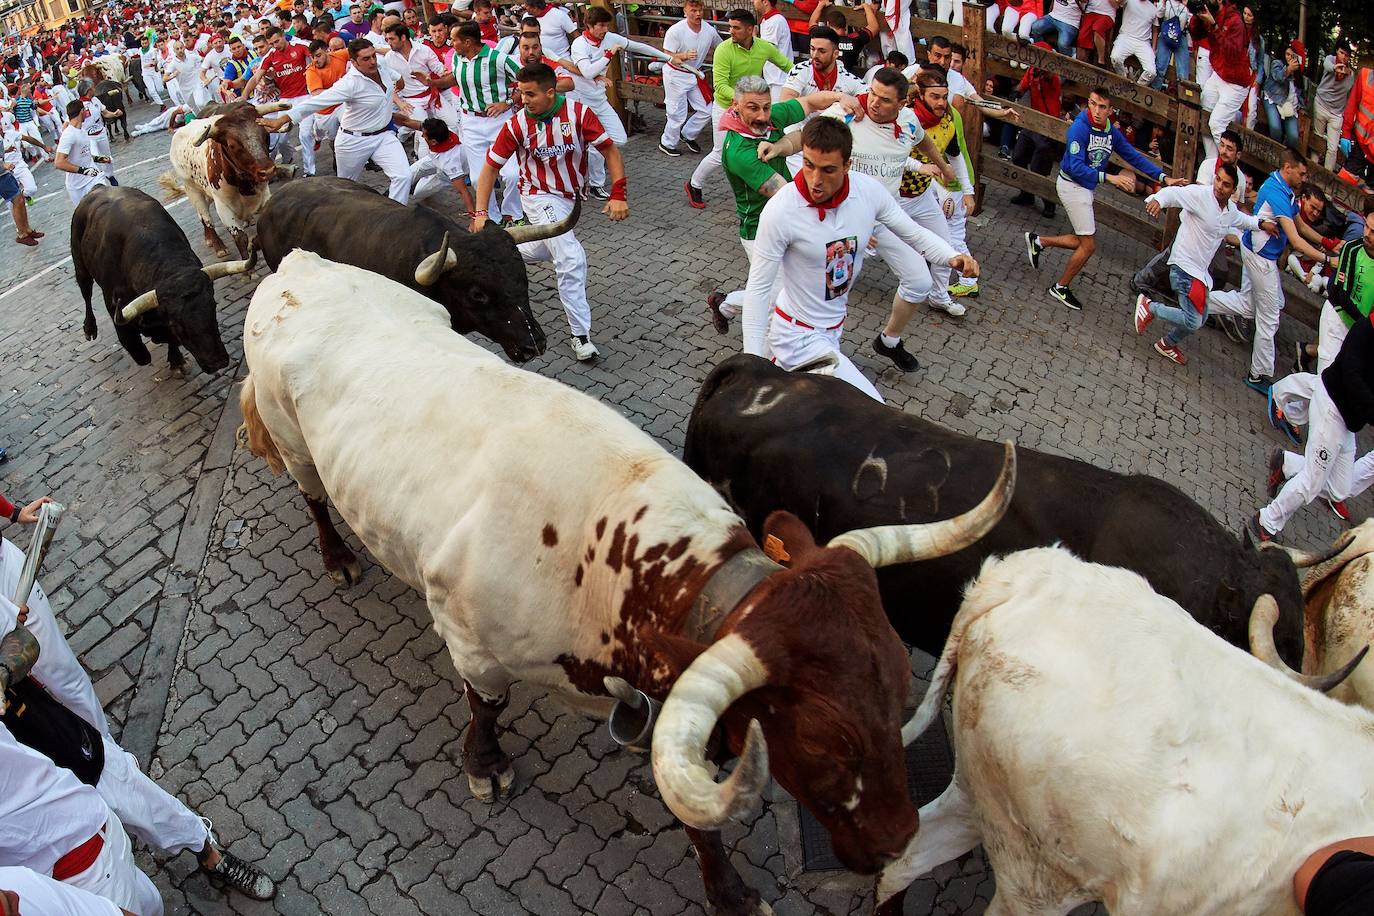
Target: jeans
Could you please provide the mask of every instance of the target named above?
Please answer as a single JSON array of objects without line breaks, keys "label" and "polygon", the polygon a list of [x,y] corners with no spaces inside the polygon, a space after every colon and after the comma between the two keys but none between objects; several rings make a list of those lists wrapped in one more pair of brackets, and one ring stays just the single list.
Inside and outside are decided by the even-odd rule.
[{"label": "jeans", "polygon": [[1177,306],[1151,300],[1148,307],[1151,314],[1175,326],[1164,336],[1165,343],[1171,346],[1176,346],[1187,336],[1202,326],[1206,316],[1206,310],[1199,312],[1193,307],[1189,294],[1195,279],[1177,266],[1169,265],[1170,285],[1173,291]]},{"label": "jeans", "polygon": [[1264,98],[1263,104],[1268,124],[1268,132],[1270,137],[1283,143],[1291,149],[1297,150],[1299,142],[1298,120],[1296,116],[1285,118],[1281,117],[1275,104]]},{"label": "jeans", "polygon": [[1031,29],[1030,36],[1032,41],[1048,40],[1051,34],[1056,36],[1053,42],[1059,52],[1068,56],[1073,56],[1078,34],[1078,28],[1062,22],[1050,16],[1044,16],[1037,19]]},{"label": "jeans", "polygon": [[1151,84],[1151,89],[1160,90],[1166,85],[1168,68],[1171,58],[1175,66],[1177,79],[1181,81],[1189,80],[1190,74],[1190,51],[1188,34],[1184,32],[1176,49],[1170,50],[1161,39],[1156,42],[1155,70],[1157,74]]}]

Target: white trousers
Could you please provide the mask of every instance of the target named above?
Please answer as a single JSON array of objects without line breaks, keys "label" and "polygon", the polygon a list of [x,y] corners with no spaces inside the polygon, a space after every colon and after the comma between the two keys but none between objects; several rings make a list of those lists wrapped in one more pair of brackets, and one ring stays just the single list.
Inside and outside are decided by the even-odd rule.
[{"label": "white trousers", "polygon": [[200,851],[210,836],[204,821],[180,801],[165,791],[141,771],[135,758],[107,736],[104,740],[105,764],[96,788],[109,807],[127,826],[128,830],[146,844],[170,855],[186,850]]},{"label": "white trousers", "polygon": [[171,104],[176,105],[183,105],[192,106],[192,101],[183,93],[178,81],[176,79],[164,82],[164,86]]},{"label": "white trousers", "polygon": [[[1019,37],[1024,41],[1030,41],[1030,30],[1039,17],[1031,13],[1025,13],[1010,7],[1001,13],[1001,24],[1000,31],[1003,36],[1008,38]],[[990,4],[987,8],[987,29],[992,32],[996,21],[998,7],[994,4]]]},{"label": "white trousers", "polygon": [[[627,135],[623,124],[607,100],[603,98],[596,101],[583,100],[584,104],[595,114],[604,127],[607,134],[617,146],[623,146],[627,140]],[[607,177],[604,158],[598,149],[594,146],[588,149],[588,180],[591,185],[598,187],[606,187]]]},{"label": "white trousers", "polygon": [[144,84],[150,97],[151,102],[155,104],[163,104],[163,95],[167,90],[159,73],[153,70],[141,70]]},{"label": "white trousers", "polygon": [[[28,136],[37,141],[44,142],[38,118],[36,116],[34,119],[27,122],[18,123],[19,132],[24,135]],[[36,153],[41,153],[41,150],[35,150],[31,147],[23,148],[23,152],[27,153],[31,150]]]},{"label": "white trousers", "polygon": [[775,311],[771,317],[768,336],[773,361],[779,366],[790,371],[798,367],[832,355],[838,362],[833,374],[881,403],[884,399],[875,387],[839,348],[843,329],[808,329],[780,317]]},{"label": "white trousers", "polygon": [[[961,0],[937,0],[936,9],[936,20],[942,22],[963,25],[963,6]],[[910,59],[914,62],[914,58]]]},{"label": "white trousers", "polygon": [[1355,461],[1356,437],[1348,429],[1339,411],[1319,378],[1314,387],[1304,454],[1285,452],[1283,470],[1286,481],[1273,501],[1260,510],[1260,522],[1267,531],[1277,535],[1298,510],[1324,493],[1336,500],[1344,500],[1360,494],[1374,482],[1374,451]]},{"label": "white trousers", "polygon": [[1214,71],[1202,87],[1201,98],[1202,108],[1210,112],[1208,127],[1202,138],[1207,156],[1212,157],[1217,156],[1217,145],[1221,135],[1239,115],[1247,97],[1250,87],[1229,83]]},{"label": "white trousers", "polygon": [[930,266],[919,253],[883,225],[879,223],[874,230],[875,245],[877,253],[899,279],[898,295],[908,303],[921,303],[927,301],[932,292],[932,272]]},{"label": "white trousers", "polygon": [[[918,198],[899,198],[899,205],[905,213],[922,227],[934,233],[947,242],[953,244],[949,222],[942,212],[933,182]],[[948,291],[951,267],[939,265],[927,265],[932,279],[926,301],[937,307],[947,306],[952,300]],[[916,303],[921,300],[907,299]]]},{"label": "white trousers", "polygon": [[1114,42],[1110,58],[1113,69],[1122,76],[1126,75],[1126,61],[1133,57],[1143,69],[1137,81],[1138,85],[1146,85],[1156,77],[1155,60],[1155,49],[1148,41],[1119,35]]},{"label": "white trousers", "polygon": [[[462,143],[470,181],[476,188],[490,148],[506,119],[502,117],[485,117],[463,112],[461,117]],[[518,190],[519,176],[517,157],[511,156],[500,171],[502,189],[499,199],[494,195],[488,206],[490,220],[499,220],[506,216],[518,218],[522,215],[522,201]]]},{"label": "white trousers", "polygon": [[410,165],[411,186],[410,201],[412,202],[432,196],[446,188],[452,187],[452,183],[444,176],[439,173],[432,157],[427,156],[418,160]]},{"label": "white trousers", "polygon": [[[911,29],[909,0],[897,0],[899,7],[898,20],[892,33],[884,32],[880,33],[880,46],[885,56],[895,49],[907,56],[908,61],[915,62],[915,50]],[[962,20],[962,8],[961,1],[955,4],[958,10],[957,14]]]},{"label": "white trousers", "polygon": [[66,188],[73,207],[79,204],[82,199],[87,194],[96,186],[110,184],[108,177],[103,175],[97,177],[93,177],[77,174],[67,173],[65,178]]},{"label": "white trousers", "polygon": [[66,883],[110,900],[117,906],[138,916],[161,916],[163,908],[160,894],[149,878],[139,870],[133,859],[132,845],[118,816],[110,811],[104,830],[104,843],[94,863],[84,871],[68,879]]},{"label": "white trousers", "polygon": [[409,201],[410,185],[409,162],[400,141],[394,132],[388,130],[373,136],[359,136],[340,130],[334,145],[336,176],[356,181],[361,175],[365,165],[369,159],[377,164],[390,180],[389,196],[403,205]]},{"label": "white trousers", "polygon": [[[953,211],[948,219],[949,235],[950,243],[958,253],[971,255],[967,242],[967,220],[968,216],[964,204],[964,195],[960,192],[950,192],[953,200]],[[958,284],[976,287],[978,283],[978,277],[965,277],[961,275],[958,279]]]},{"label": "white trousers", "polygon": [[[558,293],[573,335],[582,336],[590,334],[591,322],[590,308],[586,296],[587,259],[584,250],[574,232],[570,231],[550,239],[520,244],[518,248],[524,260],[531,263],[552,262],[556,275]],[[553,223],[566,218],[572,211],[574,202],[559,195],[538,194],[521,197],[525,215],[532,224],[541,225]]]},{"label": "white trousers", "polygon": [[36,193],[37,187],[36,182],[29,167],[26,163],[22,163],[15,164],[11,172],[20,185],[23,194],[31,197]]},{"label": "white trousers", "polygon": [[694,141],[711,121],[711,104],[705,99],[694,75],[665,67],[662,74],[665,97],[666,122],[661,138],[661,143],[668,148],[675,148],[683,137]]},{"label": "white trousers", "polygon": [[1242,266],[1242,284],[1240,290],[1212,291],[1208,299],[1209,312],[1252,318],[1256,324],[1252,349],[1251,372],[1254,376],[1272,376],[1274,372],[1274,340],[1284,302],[1284,296],[1277,264],[1250,251],[1246,245],[1240,247]]},{"label": "white trousers", "polygon": [[725,110],[717,103],[712,103],[710,112],[712,127],[711,139],[712,143],[712,148],[698,163],[690,178],[690,184],[697,189],[703,189],[706,179],[721,168],[721,156],[723,148],[724,134],[720,127],[720,122]]},{"label": "white trousers", "polygon": [[1196,70],[1195,77],[1199,86],[1205,86],[1214,72],[1210,63],[1210,49],[1203,47],[1198,47],[1196,58]]},{"label": "white trousers", "polygon": [[1307,425],[1309,414],[1308,410],[1318,376],[1331,364],[1339,350],[1349,330],[1329,301],[1323,305],[1320,313],[1316,373],[1291,373],[1275,383],[1273,387],[1274,399],[1288,420],[1298,426]]},{"label": "white trousers", "polygon": [[1323,160],[1323,166],[1330,171],[1334,170],[1342,127],[1343,112],[1333,112],[1324,108],[1320,103],[1315,103],[1314,107],[1313,120],[1313,132],[1323,137],[1326,143],[1326,148]]},{"label": "white trousers", "polygon": [[339,127],[339,114],[337,109],[327,115],[311,114],[302,119],[299,128],[299,136],[301,144],[303,169],[306,176],[315,176],[317,167],[315,142],[327,140],[334,141]]}]

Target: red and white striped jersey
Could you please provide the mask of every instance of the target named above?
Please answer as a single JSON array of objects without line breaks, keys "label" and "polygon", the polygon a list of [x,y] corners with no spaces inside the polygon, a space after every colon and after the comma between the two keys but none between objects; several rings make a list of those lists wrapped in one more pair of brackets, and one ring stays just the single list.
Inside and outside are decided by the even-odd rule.
[{"label": "red and white striped jersey", "polygon": [[487,162],[499,170],[512,155],[516,155],[520,168],[520,191],[522,195],[553,194],[572,199],[586,182],[588,145],[604,149],[612,140],[595,114],[579,101],[564,99],[551,117],[541,120],[522,110],[506,121],[489,150]]}]

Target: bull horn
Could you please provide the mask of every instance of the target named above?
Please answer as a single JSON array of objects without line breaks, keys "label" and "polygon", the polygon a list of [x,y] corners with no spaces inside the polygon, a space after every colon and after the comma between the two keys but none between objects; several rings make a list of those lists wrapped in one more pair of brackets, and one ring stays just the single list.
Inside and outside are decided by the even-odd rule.
[{"label": "bull horn", "polygon": [[884,526],[852,530],[829,540],[828,547],[847,547],[856,552],[875,568],[901,563],[914,562],[955,553],[976,542],[999,522],[1007,510],[1015,486],[1017,461],[1013,442],[1004,442],[1004,462],[998,478],[989,494],[973,509],[955,518],[924,524]]},{"label": "bull horn", "polygon": [[1289,556],[1297,568],[1307,568],[1319,565],[1339,555],[1349,543],[1349,539],[1343,537],[1338,539],[1331,548],[1320,554],[1285,546],[1272,541],[1261,544],[1261,549],[1281,550]]},{"label": "bull horn", "polygon": [[199,147],[211,138],[217,122],[209,125],[201,136],[194,142],[194,146]]},{"label": "bull horn", "polygon": [[229,276],[252,271],[257,259],[257,252],[255,248],[249,259],[212,263],[201,268],[209,279],[213,281]]},{"label": "bull horn", "polygon": [[131,321],[140,315],[159,306],[156,290],[150,290],[131,301],[120,311],[125,323]]},{"label": "bull horn", "polygon": [[254,106],[258,114],[263,115],[274,113],[291,109],[291,104],[283,102],[273,102],[271,103],[259,103]]},{"label": "bull horn", "polygon": [[1267,594],[1259,597],[1252,610],[1249,625],[1249,638],[1251,653],[1258,659],[1299,684],[1324,693],[1331,691],[1346,679],[1362,661],[1369,649],[1367,644],[1341,669],[1326,675],[1305,675],[1291,669],[1278,654],[1273,639],[1273,628],[1277,621],[1279,612],[1277,603],[1273,597]]},{"label": "bull horn", "polygon": [[577,223],[580,216],[581,202],[580,198],[575,201],[572,212],[564,219],[550,224],[533,224],[511,227],[504,229],[516,244],[545,240],[571,231]]},{"label": "bull horn", "polygon": [[457,265],[457,256],[449,247],[449,234],[446,230],[438,251],[424,258],[416,268],[415,273],[415,281],[419,286],[427,287],[436,283],[442,274]]},{"label": "bull horn", "polygon": [[738,633],[732,633],[712,644],[678,677],[663,705],[652,735],[652,770],[664,802],[678,819],[695,829],[714,830],[754,809],[768,778],[768,755],[762,729],[757,720],[751,720],[736,769],[724,783],[716,783],[705,759],[706,745],[721,715],[739,697],[767,683],[767,670],[757,654]]}]

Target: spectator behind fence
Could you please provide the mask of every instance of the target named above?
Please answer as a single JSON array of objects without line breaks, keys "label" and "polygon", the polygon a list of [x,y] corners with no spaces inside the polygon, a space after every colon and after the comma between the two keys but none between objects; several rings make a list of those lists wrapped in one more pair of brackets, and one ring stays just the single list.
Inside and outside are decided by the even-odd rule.
[{"label": "spectator behind fence", "polygon": [[1079,29],[1076,45],[1079,51],[1078,57],[1105,68],[1109,65],[1109,55],[1113,31],[1116,25],[1118,8],[1117,0],[1087,0]]},{"label": "spectator behind fence", "polygon": [[1341,132],[1341,123],[1354,83],[1354,75],[1351,64],[1349,45],[1343,40],[1337,44],[1334,53],[1324,58],[1322,77],[1316,89],[1313,111],[1313,133],[1323,138],[1326,145],[1322,165],[1329,171],[1335,170]]},{"label": "spectator behind fence", "polygon": [[1039,17],[1030,30],[1030,38],[1034,41],[1050,41],[1058,52],[1067,56],[1073,56],[1083,12],[1076,0],[1053,0],[1053,4],[1048,15]]},{"label": "spectator behind fence", "polygon": [[1156,76],[1156,52],[1152,42],[1155,24],[1159,10],[1154,0],[1122,0],[1121,25],[1110,56],[1111,66],[1121,76],[1127,76],[1126,62],[1134,58],[1142,70],[1137,81],[1143,85],[1152,83]]},{"label": "spectator behind fence", "polygon": [[1185,0],[1161,0],[1157,11],[1158,33],[1155,45],[1155,76],[1151,84],[1152,89],[1161,90],[1166,85],[1169,65],[1173,62],[1178,80],[1189,80],[1191,72],[1191,64],[1188,27],[1192,17]]},{"label": "spectator behind fence", "polygon": [[1210,48],[1209,58],[1212,72],[1202,89],[1201,98],[1202,109],[1212,112],[1203,136],[1204,149],[1209,157],[1217,155],[1217,143],[1221,135],[1239,115],[1254,78],[1248,56],[1249,33],[1236,6],[1228,0],[1223,0],[1216,8],[1204,7],[1196,16],[1206,27]]},{"label": "spectator behind fence", "polygon": [[1350,146],[1345,150],[1347,158],[1339,177],[1344,181],[1367,188],[1374,179],[1374,68],[1366,67],[1360,69],[1346,107],[1342,127],[1342,147]]},{"label": "spectator behind fence", "polygon": [[1295,40],[1284,50],[1281,58],[1271,56],[1264,66],[1262,87],[1263,103],[1270,137],[1292,148],[1298,148],[1299,142],[1298,117],[1305,109],[1301,88],[1297,83],[1306,64],[1306,49],[1301,41]]},{"label": "spectator behind fence", "polygon": [[[1016,136],[1014,148],[1007,151],[1013,164],[1048,177],[1053,166],[1062,155],[1063,147],[1058,141],[1023,127]],[[1032,67],[1023,77],[1017,88],[1021,102],[1042,113],[1057,119],[1063,118],[1061,95],[1062,85],[1059,75]],[[1021,206],[1033,206],[1035,198],[1030,192],[1021,191],[1011,199],[1012,203]],[[1056,202],[1043,198],[1043,212],[1046,217],[1053,217],[1057,210]],[[1014,128],[1008,123],[1004,128],[1004,138],[1010,136]],[[1036,42],[1037,46],[1050,51],[1050,46],[1045,42]]]}]

